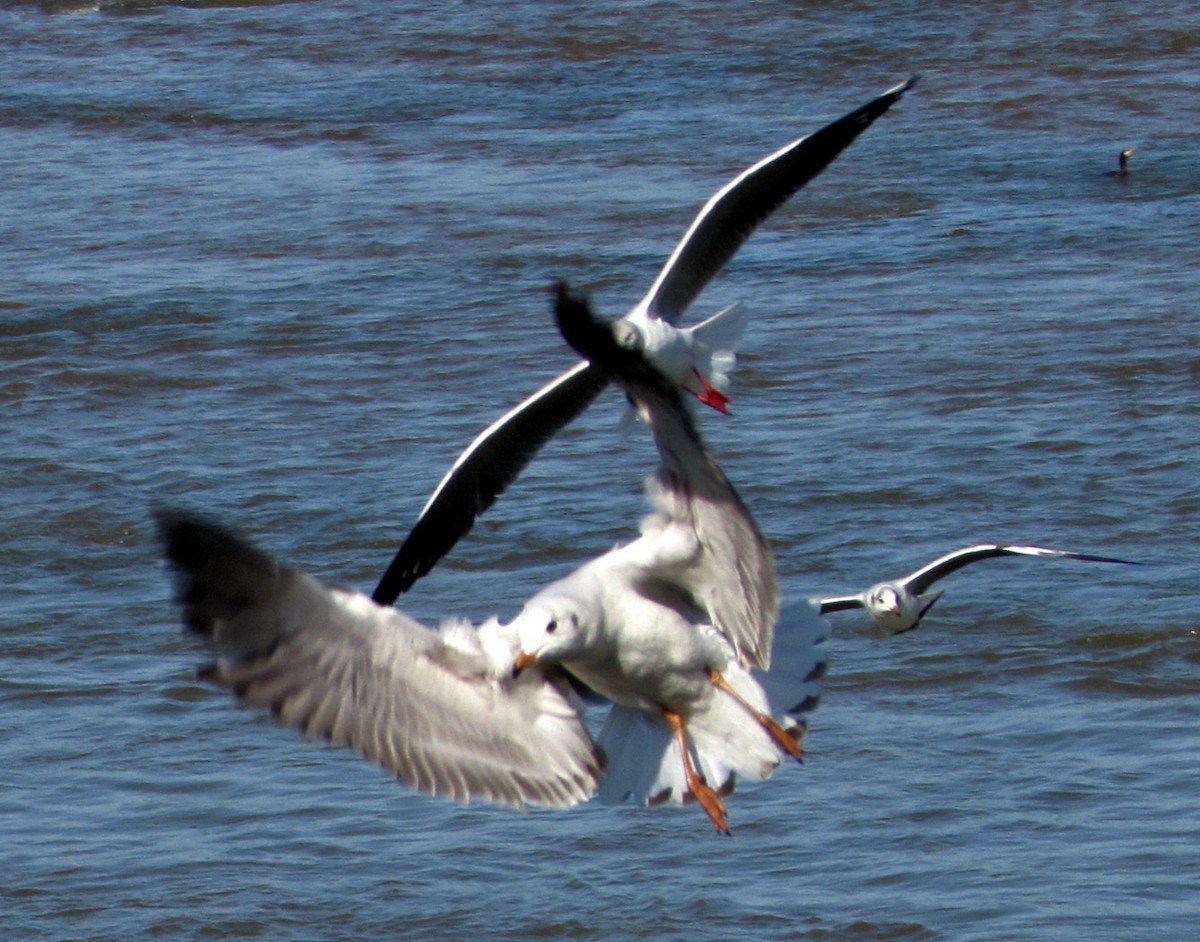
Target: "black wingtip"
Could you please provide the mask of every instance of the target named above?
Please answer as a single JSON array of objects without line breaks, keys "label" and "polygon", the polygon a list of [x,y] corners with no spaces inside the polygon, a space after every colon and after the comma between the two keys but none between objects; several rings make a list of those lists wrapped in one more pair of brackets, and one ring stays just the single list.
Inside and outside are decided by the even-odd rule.
[{"label": "black wingtip", "polygon": [[1072,555],[1072,558],[1084,561],[1098,562],[1125,565],[1145,565],[1144,561],[1138,560],[1131,560],[1120,558],[1098,555],[1077,553]]},{"label": "black wingtip", "polygon": [[193,572],[203,569],[210,559],[229,552],[232,547],[240,547],[245,544],[237,535],[205,518],[187,511],[166,507],[156,507],[152,511],[156,532],[166,560],[177,569],[186,572]]},{"label": "black wingtip", "polygon": [[569,346],[586,359],[592,360],[596,351],[598,325],[593,317],[588,303],[585,297],[574,294],[565,280],[559,280],[553,285],[555,323],[560,333]]},{"label": "black wingtip", "polygon": [[163,555],[175,574],[175,599],[181,605],[185,626],[200,634],[209,635],[219,619],[230,617],[260,598],[278,576],[279,568],[274,560],[231,531],[195,514],[174,509],[159,508],[152,511]]}]

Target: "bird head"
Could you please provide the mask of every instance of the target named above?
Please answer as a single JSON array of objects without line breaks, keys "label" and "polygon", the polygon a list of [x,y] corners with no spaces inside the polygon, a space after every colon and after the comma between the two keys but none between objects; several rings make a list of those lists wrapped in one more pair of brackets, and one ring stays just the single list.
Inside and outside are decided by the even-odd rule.
[{"label": "bird head", "polygon": [[515,677],[535,663],[563,663],[579,653],[587,646],[587,635],[576,608],[569,599],[535,599],[526,606],[514,622],[519,648],[514,664],[513,673]]},{"label": "bird head", "polygon": [[612,331],[617,344],[624,349],[634,351],[643,351],[645,347],[645,337],[643,332],[630,318],[622,318],[612,322]]},{"label": "bird head", "polygon": [[890,616],[898,618],[902,613],[902,593],[895,585],[884,583],[871,588],[867,596],[867,609],[874,616]]},{"label": "bird head", "polygon": [[917,626],[923,613],[920,600],[902,585],[891,583],[882,583],[870,588],[865,599],[865,606],[876,626],[890,633],[894,634],[909,630]]}]

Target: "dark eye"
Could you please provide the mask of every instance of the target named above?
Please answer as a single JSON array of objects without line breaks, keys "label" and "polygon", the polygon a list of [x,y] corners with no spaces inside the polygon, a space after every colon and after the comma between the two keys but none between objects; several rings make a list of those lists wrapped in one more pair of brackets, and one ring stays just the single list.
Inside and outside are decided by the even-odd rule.
[{"label": "dark eye", "polygon": [[612,328],[618,345],[626,349],[638,351],[642,349],[644,345],[641,332],[632,324],[623,319],[614,323]]},{"label": "dark eye", "polygon": [[547,625],[545,630],[549,634],[553,634],[557,629],[558,625],[556,620],[551,620]]}]

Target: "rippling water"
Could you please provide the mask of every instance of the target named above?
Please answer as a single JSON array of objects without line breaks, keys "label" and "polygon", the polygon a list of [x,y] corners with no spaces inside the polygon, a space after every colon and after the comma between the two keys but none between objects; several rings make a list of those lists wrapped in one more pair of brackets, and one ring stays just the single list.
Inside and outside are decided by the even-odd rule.
[{"label": "rippling water", "polygon": [[[0,577],[0,931],[5,938],[360,938],[1191,939],[1199,870],[1200,648],[1196,596],[1200,245],[1200,13],[1184,2],[996,5],[611,3],[88,3],[0,3],[0,392],[5,490]],[[920,632],[880,639],[855,617],[838,616],[827,694],[813,720],[806,763],[734,797],[731,841],[715,837],[698,812],[595,807],[525,815],[417,796],[353,757],[306,744],[194,682],[198,654],[178,630],[147,516],[153,504],[179,504],[219,516],[326,579],[369,590],[444,468],[478,429],[572,360],[549,325],[547,284],[567,276],[612,317],[637,300],[698,206],[736,170],[919,71],[919,86],[757,235],[699,301],[697,316],[741,298],[753,316],[736,382],[734,420],[704,416],[705,432],[774,546],[789,593],[847,592],[973,541],[1033,542],[1144,560],[1138,569],[1003,559],[958,572]],[[552,446],[404,606],[418,617],[511,615],[536,587],[633,532],[653,450],[615,434],[620,398],[612,394]],[[1124,146],[1136,146],[1129,179],[1106,177]]]}]

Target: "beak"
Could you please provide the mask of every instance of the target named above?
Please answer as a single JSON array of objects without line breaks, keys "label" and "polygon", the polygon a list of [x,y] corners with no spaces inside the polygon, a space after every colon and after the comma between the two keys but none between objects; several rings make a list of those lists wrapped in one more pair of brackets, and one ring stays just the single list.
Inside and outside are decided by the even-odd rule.
[{"label": "beak", "polygon": [[512,671],[512,676],[515,680],[527,668],[535,664],[537,660],[536,656],[529,654],[524,651],[520,651],[515,659]]}]

